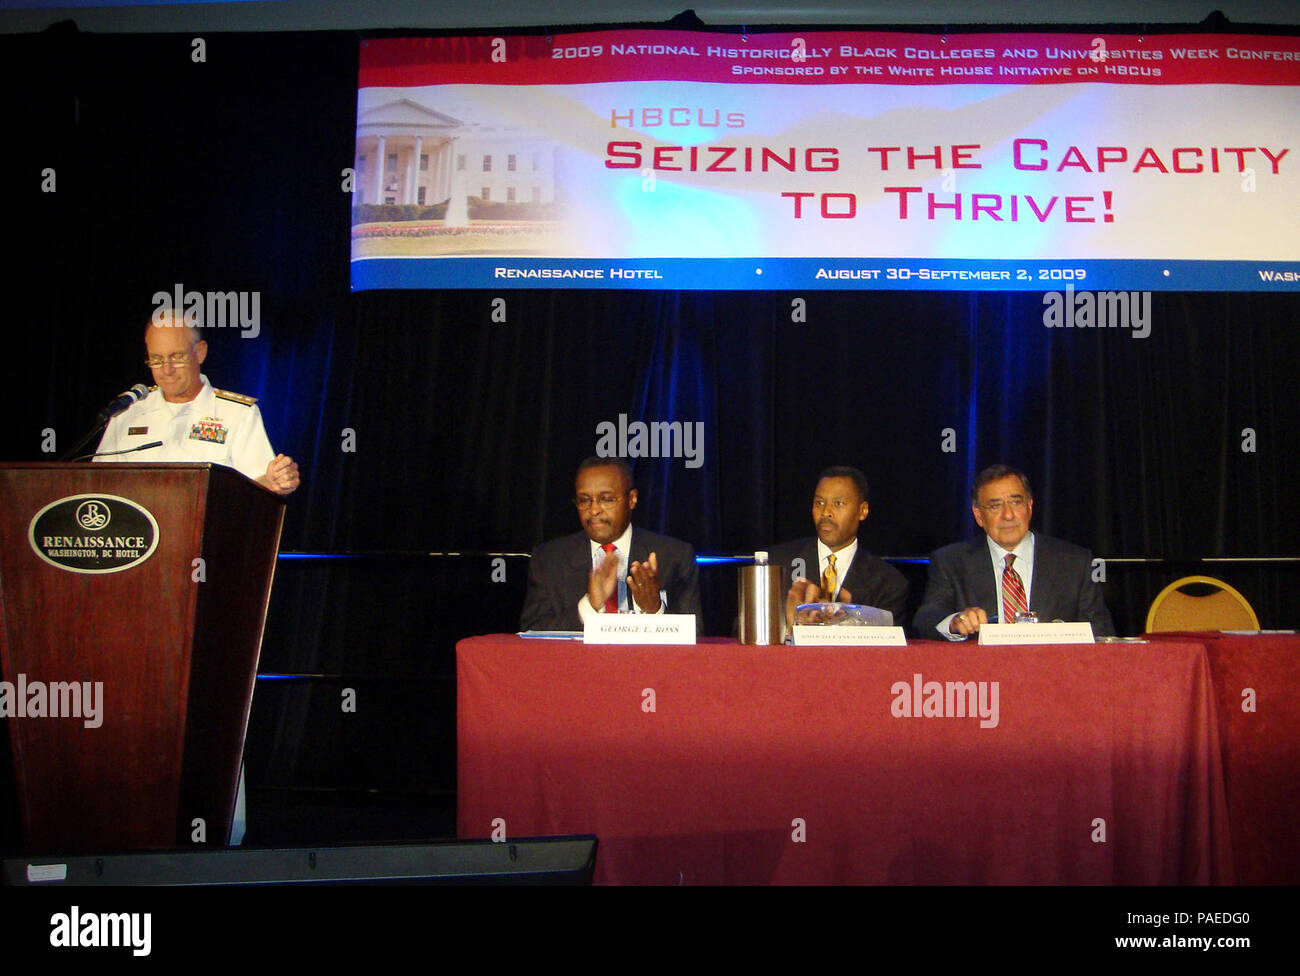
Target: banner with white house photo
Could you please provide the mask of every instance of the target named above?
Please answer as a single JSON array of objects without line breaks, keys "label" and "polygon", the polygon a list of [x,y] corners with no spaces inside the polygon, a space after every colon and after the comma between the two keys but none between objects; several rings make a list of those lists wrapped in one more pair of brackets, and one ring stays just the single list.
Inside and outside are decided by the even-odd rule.
[{"label": "banner with white house photo", "polygon": [[400,38],[363,41],[353,173],[352,285],[365,288],[636,287],[683,289],[887,288],[1040,290],[1044,288],[1214,290],[1293,289],[1300,284],[1300,155],[1293,144],[1300,111],[1300,38],[1245,35],[926,34],[841,32],[754,35],[632,30],[548,36]]}]

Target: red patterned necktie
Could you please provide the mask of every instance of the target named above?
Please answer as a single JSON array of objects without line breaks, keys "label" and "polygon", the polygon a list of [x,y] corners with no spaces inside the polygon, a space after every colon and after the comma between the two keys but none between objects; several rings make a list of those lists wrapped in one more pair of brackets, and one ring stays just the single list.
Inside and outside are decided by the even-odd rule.
[{"label": "red patterned necktie", "polygon": [[[609,613],[618,613],[619,609],[617,585],[615,589],[605,603],[604,612]],[[613,555],[616,551],[616,546],[612,543],[606,543],[601,546],[602,550],[609,555],[605,558],[617,558],[617,556]]]},{"label": "red patterned necktie", "polygon": [[1005,557],[1005,566],[1002,576],[1003,616],[1002,623],[1015,623],[1017,613],[1027,612],[1028,608],[1026,596],[1021,577],[1012,565],[1016,557],[1013,553]]}]

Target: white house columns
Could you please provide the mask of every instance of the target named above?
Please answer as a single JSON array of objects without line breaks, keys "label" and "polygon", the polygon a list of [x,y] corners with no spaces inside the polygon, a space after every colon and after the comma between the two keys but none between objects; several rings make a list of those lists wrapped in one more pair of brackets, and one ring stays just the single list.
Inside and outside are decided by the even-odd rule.
[{"label": "white house columns", "polygon": [[373,198],[369,202],[380,203],[384,202],[386,154],[386,143],[385,136],[379,135],[377,140],[374,163],[374,169]]},{"label": "white house columns", "polygon": [[[472,121],[439,111],[408,97],[389,93],[376,95],[390,100],[361,109],[357,123],[356,164],[365,177],[357,180],[354,203],[414,205],[427,205],[446,204],[445,225],[462,228],[469,225],[469,197],[479,197],[488,203],[552,203],[555,199],[555,143],[529,133],[525,126],[484,120]],[[421,156],[428,156],[428,164],[421,168]]]}]

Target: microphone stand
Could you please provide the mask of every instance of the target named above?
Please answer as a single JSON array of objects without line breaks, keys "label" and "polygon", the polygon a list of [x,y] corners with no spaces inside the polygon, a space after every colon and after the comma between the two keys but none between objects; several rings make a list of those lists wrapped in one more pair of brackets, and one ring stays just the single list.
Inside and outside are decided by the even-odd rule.
[{"label": "microphone stand", "polygon": [[[57,458],[59,462],[74,460],[74,456],[94,438],[102,434],[111,418],[106,418],[98,421],[96,425],[70,449],[66,451]],[[82,458],[75,458],[76,461]],[[84,455],[88,457],[94,455]]]},{"label": "microphone stand", "polygon": [[[93,453],[82,457],[74,458],[74,455],[88,444],[90,440],[103,432],[111,419],[128,409],[133,403],[138,402],[147,396],[149,390],[142,384],[137,384],[130,389],[117,397],[97,415],[96,424],[88,433],[71,448],[58,457],[57,461],[78,460],[93,456]],[[128,451],[112,452],[115,453],[128,453]]]}]

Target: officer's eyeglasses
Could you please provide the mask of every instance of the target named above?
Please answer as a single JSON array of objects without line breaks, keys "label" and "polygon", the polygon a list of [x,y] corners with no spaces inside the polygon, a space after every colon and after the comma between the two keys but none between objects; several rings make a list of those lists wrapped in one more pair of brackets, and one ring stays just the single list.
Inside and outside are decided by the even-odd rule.
[{"label": "officer's eyeglasses", "polygon": [[145,361],[146,366],[152,369],[158,369],[168,365],[176,367],[187,365],[193,357],[193,350],[174,352],[165,357],[158,355],[148,357]]}]

